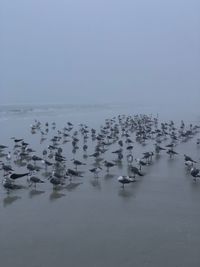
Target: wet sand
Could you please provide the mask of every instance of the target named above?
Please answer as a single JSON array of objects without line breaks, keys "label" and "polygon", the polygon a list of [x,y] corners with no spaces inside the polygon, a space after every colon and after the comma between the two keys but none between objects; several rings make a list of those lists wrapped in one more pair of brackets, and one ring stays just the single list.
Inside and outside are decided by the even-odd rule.
[{"label": "wet sand", "polygon": [[[94,160],[86,159],[87,165],[78,168],[85,173],[83,178],[74,178],[71,186],[68,182],[62,190],[54,191],[51,185],[47,182],[34,188],[26,188],[7,194],[1,185],[0,192],[0,229],[1,233],[0,248],[1,266],[8,267],[13,266],[17,267],[64,266],[76,267],[80,266],[95,267],[110,266],[139,267],[144,266],[153,267],[157,266],[168,267],[176,266],[187,267],[200,267],[199,249],[200,245],[200,211],[199,207],[200,199],[200,182],[194,182],[185,167],[183,154],[185,153],[199,160],[200,156],[200,147],[196,146],[195,138],[186,143],[179,143],[176,149],[180,154],[172,160],[166,153],[162,153],[159,157],[155,157],[152,164],[144,168],[144,176],[138,178],[138,182],[125,186],[124,191],[116,180],[119,175],[127,174],[127,166],[125,157],[122,164],[111,169],[108,175],[104,169],[97,179],[88,171]],[[31,135],[29,126],[33,121],[32,117],[1,121],[1,143],[13,147],[11,136],[22,137],[40,154],[46,143],[40,144],[40,137]],[[95,114],[76,114],[68,116],[54,117],[43,117],[39,118],[42,122],[49,121],[56,121],[58,129],[65,126],[66,122],[70,120],[77,126],[81,121],[97,128],[103,123],[105,118],[110,118],[110,113],[106,111]],[[152,142],[148,142],[145,146],[135,144],[134,157],[140,157],[142,152],[152,150],[153,146]],[[63,154],[67,157],[67,166],[70,167],[71,151],[71,144],[66,143]],[[77,159],[84,161],[82,149],[73,156]],[[116,157],[108,153],[105,159],[110,160]],[[22,179],[21,184],[27,187],[26,178]],[[88,154],[93,151],[93,147],[89,148]],[[23,167],[18,170],[23,172]]]}]

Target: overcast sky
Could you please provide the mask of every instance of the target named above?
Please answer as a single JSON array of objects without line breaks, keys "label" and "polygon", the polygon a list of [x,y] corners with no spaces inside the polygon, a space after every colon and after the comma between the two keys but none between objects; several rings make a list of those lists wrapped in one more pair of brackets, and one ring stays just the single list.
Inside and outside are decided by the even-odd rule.
[{"label": "overcast sky", "polygon": [[19,103],[89,103],[122,102],[167,103],[173,103],[178,102],[184,104],[199,105],[200,99],[200,0],[194,0],[16,0],[0,0],[0,89],[1,93],[0,104]]}]

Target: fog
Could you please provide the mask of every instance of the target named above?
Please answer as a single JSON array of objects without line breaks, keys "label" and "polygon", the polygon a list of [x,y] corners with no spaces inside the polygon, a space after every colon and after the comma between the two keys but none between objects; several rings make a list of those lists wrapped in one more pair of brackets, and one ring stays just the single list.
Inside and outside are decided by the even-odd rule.
[{"label": "fog", "polygon": [[0,0],[0,88],[1,93],[0,104],[25,103],[91,103],[124,102],[162,104],[176,104],[189,107],[198,107],[200,98],[200,4],[199,0],[128,0],[122,1],[114,0],[10,0]]}]

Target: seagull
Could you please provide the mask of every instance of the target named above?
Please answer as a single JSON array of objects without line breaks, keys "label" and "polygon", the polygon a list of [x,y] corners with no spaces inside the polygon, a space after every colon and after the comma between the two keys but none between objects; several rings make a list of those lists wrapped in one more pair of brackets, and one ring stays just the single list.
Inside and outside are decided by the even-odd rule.
[{"label": "seagull", "polygon": [[184,157],[185,161],[190,161],[194,163],[198,163],[195,161],[190,157],[185,154],[184,153]]},{"label": "seagull", "polygon": [[6,154],[6,158],[9,162],[11,159],[11,152],[8,152],[7,156]]},{"label": "seagull", "polygon": [[134,179],[136,175],[143,176],[144,176],[139,170],[137,167],[131,166],[130,171],[131,169],[131,171],[134,175]]},{"label": "seagull", "polygon": [[2,150],[6,148],[8,148],[8,147],[4,145],[0,145],[0,150]]},{"label": "seagull", "polygon": [[33,183],[36,188],[36,184],[39,183],[44,183],[44,181],[35,176],[31,176],[29,180],[30,185],[28,186],[32,186]]},{"label": "seagull", "polygon": [[11,137],[11,139],[13,139],[15,143],[19,143],[20,142],[24,140],[22,139],[15,139],[15,137]]},{"label": "seagull", "polygon": [[195,178],[192,180],[196,181],[196,178],[200,178],[200,170],[196,168],[193,167],[191,170],[190,174]]},{"label": "seagull", "polygon": [[2,164],[2,169],[5,171],[3,172],[7,172],[14,171],[10,165],[5,165],[4,163],[0,163]]},{"label": "seagull", "polygon": [[77,171],[77,166],[86,165],[86,164],[78,160],[72,159],[73,163],[75,166],[75,167]]},{"label": "seagull", "polygon": [[143,169],[142,168],[142,166],[146,166],[147,164],[147,163],[138,158],[134,160],[138,163],[139,167],[139,170]]},{"label": "seagull", "polygon": [[35,163],[37,161],[42,161],[43,159],[42,158],[35,155],[34,156],[33,154],[32,159],[34,162]]},{"label": "seagull", "polygon": [[116,179],[119,180],[117,181],[121,183],[123,188],[124,188],[124,185],[127,184],[134,182],[136,182],[135,178],[131,176],[120,176]]},{"label": "seagull", "polygon": [[9,193],[10,190],[21,189],[22,187],[22,186],[14,184],[8,179],[6,178],[4,178],[2,182],[4,188],[7,189],[7,193]]},{"label": "seagull", "polygon": [[93,174],[98,178],[99,171],[100,173],[102,169],[101,167],[95,167],[97,168],[93,168],[89,170],[91,173],[95,173]]},{"label": "seagull", "polygon": [[162,147],[157,144],[155,144],[155,151],[158,155],[161,150],[166,150],[166,149]]},{"label": "seagull", "polygon": [[175,145],[173,144],[175,143],[172,143],[165,146],[165,147],[173,149]]},{"label": "seagull", "polygon": [[105,160],[104,163],[105,167],[107,168],[107,172],[109,172],[109,168],[113,167],[116,165],[114,163],[110,162],[109,162]]},{"label": "seagull", "polygon": [[67,169],[66,175],[68,175],[72,177],[72,176],[79,177],[84,177],[80,175],[80,174],[81,173],[76,170],[71,169]]},{"label": "seagull", "polygon": [[29,173],[24,173],[20,174],[14,173],[9,173],[9,179],[14,180],[21,178],[25,176],[29,175]]},{"label": "seagull", "polygon": [[171,159],[172,155],[176,155],[179,154],[172,149],[168,149],[168,151],[166,153],[170,155],[170,157]]},{"label": "seagull", "polygon": [[57,186],[62,185],[64,185],[63,181],[61,179],[50,176],[49,178],[50,182],[53,186],[54,189],[58,188],[57,187]]}]

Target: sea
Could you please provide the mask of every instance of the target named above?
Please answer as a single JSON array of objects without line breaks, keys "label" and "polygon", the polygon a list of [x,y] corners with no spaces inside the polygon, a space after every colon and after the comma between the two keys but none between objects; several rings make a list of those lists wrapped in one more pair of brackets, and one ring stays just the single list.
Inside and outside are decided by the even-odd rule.
[{"label": "sea", "polygon": [[[46,182],[34,188],[27,185],[27,178],[21,178],[19,182],[24,188],[8,193],[0,184],[0,262],[2,267],[52,267],[56,266],[85,267],[200,267],[200,256],[199,252],[200,244],[200,181],[194,182],[190,174],[184,165],[184,153],[198,161],[195,167],[199,168],[200,156],[200,148],[196,143],[199,133],[188,142],[179,142],[175,149],[179,154],[172,159],[164,152],[158,157],[153,157],[153,163],[142,170],[144,176],[137,178],[137,182],[126,185],[124,190],[116,179],[121,175],[127,175],[127,167],[126,157],[122,160],[122,164],[117,165],[107,173],[104,166],[97,179],[88,170],[93,167],[93,159],[89,157],[84,157],[81,140],[77,152],[73,154],[71,142],[62,145],[67,168],[73,168],[72,161],[73,157],[87,164],[79,167],[83,177],[74,179],[59,190],[55,190],[43,174],[44,170],[42,163],[37,163],[41,169],[38,176]],[[180,127],[181,119],[187,124],[200,125],[200,110],[173,107],[169,104],[146,106],[135,103],[107,103],[87,105],[49,104],[34,104],[0,105],[0,144],[9,147],[4,151],[13,153],[14,143],[13,138],[19,139],[23,138],[35,151],[35,155],[42,156],[43,149],[47,149],[51,138],[56,135],[70,122],[75,126],[73,130],[78,130],[81,124],[86,124],[91,128],[99,130],[106,120],[123,114],[133,116],[137,114],[144,114],[158,118],[159,122],[169,122],[173,120],[176,126]],[[154,150],[154,143],[149,141],[141,146],[134,142],[133,157],[137,158],[142,156],[144,152]],[[36,121],[40,121],[44,131],[46,122],[50,123],[47,135],[47,139],[42,141],[41,133],[31,133],[31,127]],[[10,164],[18,174],[26,171],[26,166],[16,165],[13,157]],[[94,153],[94,144],[88,142],[88,154]],[[106,160],[111,161],[115,158],[109,150],[105,156]],[[0,170],[1,182],[3,179],[4,171]],[[52,122],[56,122],[56,129],[51,128]],[[6,162],[5,157],[1,157],[0,161]]]}]

